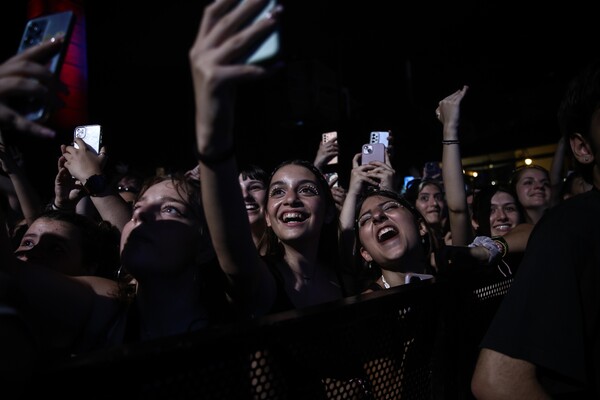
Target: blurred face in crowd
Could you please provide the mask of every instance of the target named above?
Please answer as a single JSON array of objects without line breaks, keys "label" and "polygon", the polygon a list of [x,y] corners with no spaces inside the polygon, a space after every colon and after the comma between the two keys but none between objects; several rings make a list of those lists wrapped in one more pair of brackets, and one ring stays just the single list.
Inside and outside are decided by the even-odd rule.
[{"label": "blurred face in crowd", "polygon": [[265,226],[265,209],[267,194],[266,184],[258,179],[249,178],[244,179],[241,173],[239,176],[239,181],[249,221],[251,226],[259,225],[261,226]]},{"label": "blurred face in crowd", "polygon": [[582,176],[576,176],[572,181],[568,192],[564,194],[563,198],[566,199],[573,196],[584,193],[592,189],[594,187],[590,183],[586,182]]},{"label": "blurred face in crowd", "polygon": [[545,207],[549,205],[551,197],[551,189],[549,177],[545,171],[537,168],[524,168],[520,173],[515,186],[516,193],[520,202],[525,209],[532,208]]},{"label": "blurred face in crowd", "polygon": [[511,194],[501,191],[497,191],[492,197],[490,207],[490,230],[492,236],[502,236],[509,232],[518,225],[520,218],[516,200]]},{"label": "blurred face in crowd", "polygon": [[83,265],[83,255],[81,233],[79,229],[74,225],[66,221],[51,219],[40,217],[34,221],[25,233],[18,248],[15,251],[16,256],[21,260],[45,266],[62,273],[73,276],[86,274]]},{"label": "blurred face in crowd", "polygon": [[434,184],[426,184],[419,193],[415,202],[415,206],[420,212],[429,224],[434,225],[442,223],[444,217],[445,207],[445,202],[444,195],[438,186]]}]

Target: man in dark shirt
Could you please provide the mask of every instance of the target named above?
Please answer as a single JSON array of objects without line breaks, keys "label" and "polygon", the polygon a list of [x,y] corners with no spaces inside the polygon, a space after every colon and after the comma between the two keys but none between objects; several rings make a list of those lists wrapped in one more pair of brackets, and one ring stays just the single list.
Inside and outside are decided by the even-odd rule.
[{"label": "man in dark shirt", "polygon": [[562,130],[569,142],[578,167],[587,181],[593,184],[593,190],[574,197],[548,210],[533,230],[513,285],[504,299],[481,344],[481,350],[471,384],[473,394],[479,399],[600,398],[600,333],[599,329],[600,289],[600,62],[596,61],[587,66],[571,83],[563,99],[558,115]]}]

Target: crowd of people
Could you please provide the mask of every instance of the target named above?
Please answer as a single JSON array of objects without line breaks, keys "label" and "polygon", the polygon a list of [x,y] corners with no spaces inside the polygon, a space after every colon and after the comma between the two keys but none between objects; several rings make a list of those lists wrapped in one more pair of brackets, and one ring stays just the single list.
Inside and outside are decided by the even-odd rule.
[{"label": "crowd of people", "polygon": [[324,303],[452,274],[453,256],[472,268],[516,278],[485,338],[471,385],[476,398],[537,398],[568,396],[593,397],[599,395],[597,278],[600,198],[600,127],[597,116],[600,102],[600,65],[593,65],[570,86],[559,111],[563,150],[576,168],[558,177],[540,165],[518,167],[508,181],[467,192],[460,151],[460,105],[469,88],[465,86],[441,100],[435,113],[441,125],[441,176],[422,176],[406,188],[400,188],[388,147],[384,160],[363,164],[360,153],[353,156],[347,188],[338,179],[327,180],[325,166],[340,153],[336,140],[320,143],[314,160],[286,159],[269,172],[257,164],[239,165],[235,157],[234,112],[236,88],[242,82],[268,77],[269,69],[239,61],[276,26],[284,10],[278,5],[264,18],[248,23],[266,1],[218,0],[206,6],[195,41],[188,54],[195,99],[195,153],[199,162],[188,170],[147,177],[130,170],[111,175],[106,168],[107,149],[92,153],[81,139],[61,145],[52,199],[44,199],[28,179],[10,145],[10,136],[19,135],[41,144],[55,133],[40,122],[31,121],[10,106],[12,99],[36,97],[49,102],[60,88],[43,64],[64,45],[59,38],[31,48],[0,64],[0,157],[2,192],[0,246],[0,314],[2,334],[15,341],[3,341],[2,350],[20,368],[2,368],[9,380],[28,376],[34,365],[126,343],[145,341]]}]

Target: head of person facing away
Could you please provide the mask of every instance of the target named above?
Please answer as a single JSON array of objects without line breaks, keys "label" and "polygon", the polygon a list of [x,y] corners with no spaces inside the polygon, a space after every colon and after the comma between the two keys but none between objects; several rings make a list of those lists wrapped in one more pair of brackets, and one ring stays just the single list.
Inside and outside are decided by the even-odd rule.
[{"label": "head of person facing away", "polygon": [[598,152],[600,147],[600,104],[600,59],[595,59],[584,67],[570,82],[558,110],[558,120],[561,131],[565,137],[570,143],[575,162],[575,169],[588,183],[593,184],[596,188],[600,188],[600,156]]}]

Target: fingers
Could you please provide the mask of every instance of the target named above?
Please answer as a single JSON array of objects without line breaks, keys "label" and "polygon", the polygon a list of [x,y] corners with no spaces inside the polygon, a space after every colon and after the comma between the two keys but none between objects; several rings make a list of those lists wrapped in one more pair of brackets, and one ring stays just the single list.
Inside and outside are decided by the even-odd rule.
[{"label": "fingers", "polygon": [[353,169],[354,168],[356,168],[360,166],[359,164],[359,160],[360,160],[362,154],[360,153],[356,153],[352,160]]},{"label": "fingers", "polygon": [[64,44],[64,37],[56,37],[41,43],[38,45],[32,46],[26,49],[20,53],[14,56],[10,59],[11,61],[16,60],[28,60],[35,61],[41,63],[45,63],[52,57],[58,53]]},{"label": "fingers", "polygon": [[32,136],[42,138],[54,138],[57,133],[53,130],[38,124],[25,118],[10,108],[0,103],[0,127],[8,129],[13,129]]}]

